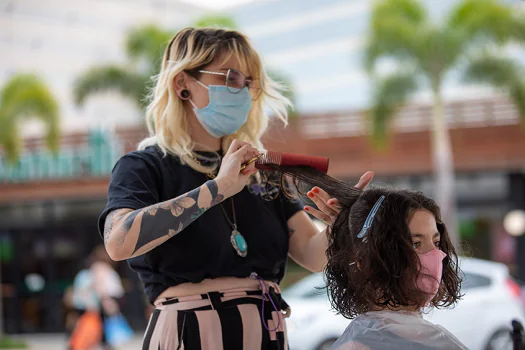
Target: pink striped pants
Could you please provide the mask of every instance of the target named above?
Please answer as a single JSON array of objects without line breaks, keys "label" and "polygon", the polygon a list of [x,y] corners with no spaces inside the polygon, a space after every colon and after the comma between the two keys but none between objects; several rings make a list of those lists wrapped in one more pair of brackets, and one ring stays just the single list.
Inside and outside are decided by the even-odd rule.
[{"label": "pink striped pants", "polygon": [[[215,292],[199,295],[178,298],[158,300],[155,304],[156,308],[152,314],[144,337],[143,350],[231,350],[288,349],[285,318],[281,312],[276,312],[268,298],[264,296],[264,306],[261,291],[232,290],[224,293]],[[279,300],[274,300],[274,304],[279,308],[282,299],[277,294]]]}]

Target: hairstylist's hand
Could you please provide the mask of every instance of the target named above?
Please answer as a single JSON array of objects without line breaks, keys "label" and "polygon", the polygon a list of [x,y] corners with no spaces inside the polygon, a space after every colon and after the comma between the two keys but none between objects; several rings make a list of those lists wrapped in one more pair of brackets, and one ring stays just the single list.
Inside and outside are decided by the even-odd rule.
[{"label": "hairstylist's hand", "polygon": [[[333,225],[336,218],[340,211],[339,201],[335,198],[331,198],[325,191],[318,187],[313,187],[307,194],[309,197],[316,205],[320,209],[316,209],[311,206],[305,206],[303,209],[325,223],[329,226]],[[374,177],[374,172],[368,171],[362,175],[359,181],[354,187],[364,191]]]},{"label": "hairstylist's hand", "polygon": [[248,182],[250,176],[254,174],[258,171],[255,167],[255,161],[249,165],[241,172],[241,165],[259,154],[259,151],[248,143],[238,140],[234,140],[222,160],[221,166],[218,174],[216,180],[220,185],[221,181],[224,185],[225,190],[224,197],[230,197],[241,191]]}]

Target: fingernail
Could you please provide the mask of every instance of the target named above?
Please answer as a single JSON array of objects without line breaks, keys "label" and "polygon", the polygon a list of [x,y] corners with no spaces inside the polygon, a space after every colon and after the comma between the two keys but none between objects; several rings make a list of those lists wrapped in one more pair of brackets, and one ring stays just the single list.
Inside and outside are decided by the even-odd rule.
[{"label": "fingernail", "polygon": [[309,208],[308,207],[304,207],[305,212],[306,211],[309,211]]},{"label": "fingernail", "polygon": [[334,203],[334,201],[330,200],[326,203],[329,205],[333,205]]},{"label": "fingernail", "polygon": [[246,175],[251,171],[247,170],[243,170],[242,174],[243,172],[243,175]]},{"label": "fingernail", "polygon": [[319,194],[319,189],[316,187],[314,187],[313,192],[317,194],[318,192]]},{"label": "fingernail", "polygon": [[314,196],[314,194],[310,192],[307,193],[308,197],[313,198]]}]

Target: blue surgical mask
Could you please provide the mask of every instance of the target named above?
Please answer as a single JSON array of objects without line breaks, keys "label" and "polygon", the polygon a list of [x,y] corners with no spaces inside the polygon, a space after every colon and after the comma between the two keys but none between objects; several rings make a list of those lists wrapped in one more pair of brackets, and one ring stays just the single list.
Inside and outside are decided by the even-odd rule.
[{"label": "blue surgical mask", "polygon": [[241,128],[247,120],[251,107],[251,96],[247,86],[237,93],[233,93],[228,90],[227,86],[217,85],[210,85],[209,87],[197,80],[195,81],[209,90],[209,104],[203,108],[199,108],[190,100],[194,108],[195,115],[205,130],[211,135],[218,138],[233,134]]}]

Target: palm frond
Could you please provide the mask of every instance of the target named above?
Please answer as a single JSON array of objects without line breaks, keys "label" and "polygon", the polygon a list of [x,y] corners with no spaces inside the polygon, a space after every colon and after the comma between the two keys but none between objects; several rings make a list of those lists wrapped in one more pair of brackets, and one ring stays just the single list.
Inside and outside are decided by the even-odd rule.
[{"label": "palm frond", "polygon": [[118,90],[125,96],[129,98],[141,107],[145,105],[146,87],[149,78],[117,66],[104,66],[93,68],[86,72],[76,80],[73,90],[75,101],[78,105],[82,105],[85,101],[87,97],[98,92],[113,90]]},{"label": "palm frond", "polygon": [[30,74],[19,74],[10,79],[5,85],[0,94],[0,107],[5,111],[14,111],[6,114],[19,113],[36,113],[41,114],[45,118],[53,119],[58,113],[59,108],[57,101],[51,93],[44,82],[38,76]]},{"label": "palm frond", "polygon": [[126,40],[126,51],[128,56],[133,60],[144,59],[144,60],[148,66],[146,73],[150,75],[156,74],[159,69],[163,54],[169,42],[175,33],[161,28],[153,24],[133,28],[127,35]]},{"label": "palm frond", "polygon": [[489,54],[486,54],[475,59],[471,60],[464,74],[464,80],[468,82],[483,83],[489,84],[504,90],[510,97],[518,109],[523,123],[525,123],[525,69],[512,59],[505,57],[501,57]]},{"label": "palm frond", "polygon": [[451,30],[464,32],[469,38],[468,42],[473,43],[482,41],[489,42],[496,42],[502,44],[510,40],[515,40],[519,42],[525,42],[525,13],[516,11],[511,7],[497,0],[465,0],[460,2],[451,12],[446,25],[451,28]]},{"label": "palm frond", "polygon": [[414,0],[384,0],[375,4],[372,10],[372,20],[373,26],[383,18],[392,18],[394,17],[412,25],[420,25],[427,21],[427,15],[425,7],[421,3],[420,1]]},{"label": "palm frond", "polygon": [[210,14],[199,18],[195,22],[195,26],[200,28],[205,27],[209,27],[229,29],[237,29],[238,25],[235,20],[231,17],[226,15],[216,14]]},{"label": "palm frond", "polygon": [[428,77],[434,89],[439,89],[442,80],[447,71],[451,69],[464,55],[463,49],[466,38],[463,32],[454,31],[449,28],[431,25],[422,27],[418,30],[417,57],[416,63],[418,68]]},{"label": "palm frond", "polygon": [[10,158],[16,158],[18,153],[19,148],[15,144],[19,142],[17,126],[22,118],[35,118],[43,121],[47,129],[47,145],[53,151],[57,152],[60,135],[60,127],[59,108],[57,100],[49,90],[45,84],[39,77],[29,74],[21,74],[15,76],[9,80],[0,93],[0,126],[3,132],[0,135],[0,142],[6,145],[6,150]]},{"label": "palm frond", "polygon": [[465,53],[463,50],[468,39],[464,32],[454,30],[446,26],[437,29],[436,38],[432,50],[432,56],[427,57],[430,59],[434,58],[442,69],[443,73],[458,63]]},{"label": "palm frond", "polygon": [[372,100],[372,106],[368,114],[371,130],[371,137],[374,144],[377,148],[382,148],[387,144],[388,128],[393,118],[398,107],[404,104],[410,94],[414,92],[417,88],[417,83],[414,72],[409,71],[394,73],[376,82],[376,86]]},{"label": "palm frond", "polygon": [[1,133],[0,138],[0,146],[2,146],[4,151],[5,157],[10,165],[14,165],[18,160],[20,155],[21,147],[21,139],[18,130],[15,123],[8,125],[4,125],[5,129],[2,130],[6,133]]},{"label": "palm frond", "polygon": [[367,71],[371,72],[373,69],[377,60],[382,57],[392,57],[398,60],[406,63],[411,62],[416,63],[419,59],[421,51],[420,46],[421,40],[418,32],[419,28],[396,18],[385,18],[383,21],[378,23],[369,33],[366,43],[364,59],[364,63]]},{"label": "palm frond", "polygon": [[412,0],[383,0],[374,6],[372,13],[369,32],[366,45],[364,61],[365,67],[369,72],[372,71],[376,61],[381,57],[388,56],[394,57],[406,63],[409,61],[418,61],[421,54],[421,42],[420,29],[429,25],[427,15],[425,9],[418,1]]}]

